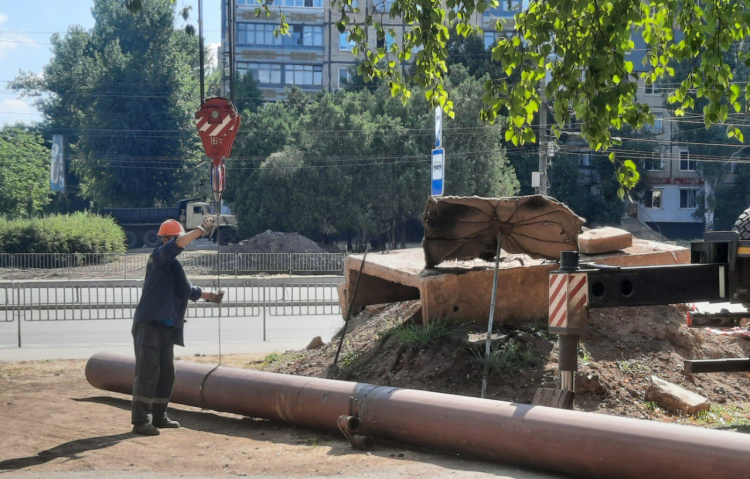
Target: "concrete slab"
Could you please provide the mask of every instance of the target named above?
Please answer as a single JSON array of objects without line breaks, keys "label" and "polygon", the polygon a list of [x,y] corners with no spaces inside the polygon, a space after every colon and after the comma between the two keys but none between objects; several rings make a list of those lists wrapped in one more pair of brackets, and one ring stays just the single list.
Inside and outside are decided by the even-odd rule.
[{"label": "concrete slab", "polygon": [[580,253],[589,254],[599,254],[609,252],[614,252],[632,246],[632,233],[621,229],[610,227],[599,228],[585,231],[578,236],[578,245]]},{"label": "concrete slab", "polygon": [[[354,312],[367,305],[418,299],[422,301],[422,316],[427,321],[436,318],[445,318],[458,321],[473,321],[486,322],[489,315],[494,268],[494,263],[480,260],[464,261],[446,261],[431,269],[425,269],[424,253],[421,248],[390,251],[386,254],[368,253],[353,307]],[[495,321],[508,323],[547,322],[549,292],[548,287],[549,272],[558,268],[558,263],[545,260],[536,260],[524,255],[502,253],[499,268],[495,315]],[[633,245],[618,252],[595,255],[581,255],[581,263],[591,262],[621,266],[646,266],[690,263],[690,251],[678,246],[633,238]],[[341,288],[339,296],[344,316],[362,263],[362,255],[349,255],[345,265],[346,284]]]}]

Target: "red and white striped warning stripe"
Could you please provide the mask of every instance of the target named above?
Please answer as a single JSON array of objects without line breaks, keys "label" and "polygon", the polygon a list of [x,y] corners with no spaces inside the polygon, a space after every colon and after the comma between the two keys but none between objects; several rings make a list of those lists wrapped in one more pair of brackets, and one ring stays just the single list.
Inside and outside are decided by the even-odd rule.
[{"label": "red and white striped warning stripe", "polygon": [[550,276],[549,291],[549,326],[554,327],[566,327],[568,322],[568,310],[572,314],[587,306],[588,302],[588,296],[587,275],[584,273],[570,274],[559,273]]},{"label": "red and white striped warning stripe", "polygon": [[588,305],[588,295],[587,276],[585,273],[569,274],[569,303],[572,310],[577,311]]},{"label": "red and white striped warning stripe", "polygon": [[230,115],[227,115],[221,123],[212,125],[206,117],[199,117],[195,119],[197,129],[200,134],[209,130],[208,136],[216,136],[223,135],[234,128],[235,123]]},{"label": "red and white striped warning stripe", "polygon": [[552,274],[549,280],[549,326],[559,327],[567,322],[567,274]]}]

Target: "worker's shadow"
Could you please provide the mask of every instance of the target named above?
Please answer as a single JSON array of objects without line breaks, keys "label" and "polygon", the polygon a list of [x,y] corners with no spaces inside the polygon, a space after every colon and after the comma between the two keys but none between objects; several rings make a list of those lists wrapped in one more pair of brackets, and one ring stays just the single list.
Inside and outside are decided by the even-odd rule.
[{"label": "worker's shadow", "polygon": [[[181,408],[179,404],[170,405],[169,418],[179,421],[183,428],[199,431],[264,441],[281,442],[287,435],[277,433],[290,427],[301,432],[308,429],[263,419],[246,417],[228,417],[209,409],[205,410],[186,410]],[[97,396],[73,399],[80,402],[92,402],[118,408],[129,412],[131,408],[131,400],[127,399],[109,396]],[[338,434],[322,431],[316,431],[315,434],[337,440],[341,438]],[[252,427],[248,427],[248,423],[252,423]]]},{"label": "worker's shadow", "polygon": [[59,458],[67,458],[71,460],[79,459],[81,453],[94,450],[107,448],[117,444],[121,441],[128,438],[132,438],[133,434],[128,432],[114,435],[92,437],[70,441],[40,452],[33,456],[10,459],[0,461],[0,475],[5,471],[13,471],[29,467],[37,466]]}]

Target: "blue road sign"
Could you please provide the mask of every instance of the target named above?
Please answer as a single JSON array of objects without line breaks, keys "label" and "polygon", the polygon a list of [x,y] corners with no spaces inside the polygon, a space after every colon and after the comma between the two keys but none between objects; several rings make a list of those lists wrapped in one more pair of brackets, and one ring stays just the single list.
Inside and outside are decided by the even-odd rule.
[{"label": "blue road sign", "polygon": [[442,196],[444,193],[444,155],[445,153],[443,148],[437,148],[432,150],[432,167],[431,196]]}]

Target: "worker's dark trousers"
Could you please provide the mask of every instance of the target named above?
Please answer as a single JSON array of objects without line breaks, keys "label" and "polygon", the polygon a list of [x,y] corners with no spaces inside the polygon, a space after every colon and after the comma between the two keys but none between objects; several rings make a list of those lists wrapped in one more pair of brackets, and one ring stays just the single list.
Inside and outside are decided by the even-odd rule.
[{"label": "worker's dark trousers", "polygon": [[158,421],[166,416],[167,407],[171,394],[175,376],[174,367],[174,328],[151,322],[141,322],[133,324],[132,333],[134,338],[135,356],[135,379],[133,387],[132,416],[132,424],[149,422],[153,419]]}]

